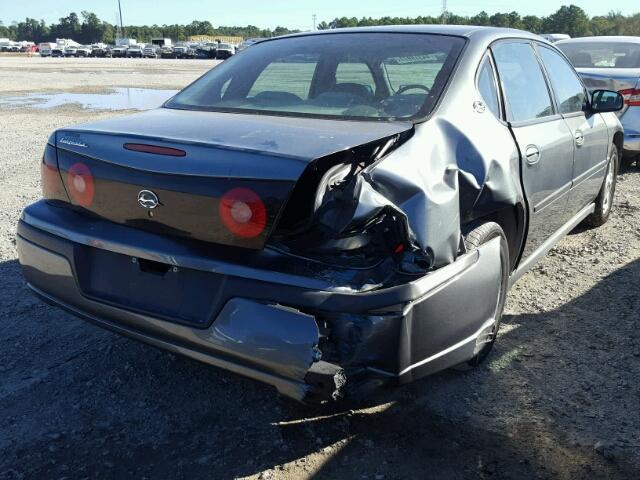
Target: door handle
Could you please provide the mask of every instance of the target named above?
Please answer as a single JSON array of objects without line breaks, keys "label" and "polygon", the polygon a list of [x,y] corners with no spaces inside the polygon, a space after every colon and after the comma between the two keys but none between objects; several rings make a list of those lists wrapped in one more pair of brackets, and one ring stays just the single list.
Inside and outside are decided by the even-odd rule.
[{"label": "door handle", "polygon": [[581,146],[584,144],[584,135],[580,130],[576,130],[574,137],[576,146],[580,147]]},{"label": "door handle", "polygon": [[526,147],[525,153],[526,161],[528,165],[534,165],[538,163],[540,159],[540,152],[537,146],[533,145],[530,145]]}]

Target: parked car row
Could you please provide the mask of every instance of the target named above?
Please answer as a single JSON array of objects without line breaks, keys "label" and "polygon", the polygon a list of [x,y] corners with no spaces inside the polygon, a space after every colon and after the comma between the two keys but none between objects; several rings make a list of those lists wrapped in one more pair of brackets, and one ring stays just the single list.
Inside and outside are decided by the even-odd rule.
[{"label": "parked car row", "polygon": [[0,48],[0,52],[10,52],[15,53],[22,52],[26,52],[30,51],[33,47],[32,43],[28,44],[23,44],[25,45],[16,44],[11,44],[1,45]]},{"label": "parked car row", "polygon": [[[55,46],[47,48],[41,48],[40,54],[44,57],[48,56],[55,57],[84,57],[143,58],[204,59],[219,59],[223,60],[229,58],[240,50],[238,46],[227,43],[189,43],[185,42],[172,45],[134,44],[129,46],[123,45],[107,45],[99,44],[87,46]],[[253,43],[244,44],[242,49],[246,48]]]}]

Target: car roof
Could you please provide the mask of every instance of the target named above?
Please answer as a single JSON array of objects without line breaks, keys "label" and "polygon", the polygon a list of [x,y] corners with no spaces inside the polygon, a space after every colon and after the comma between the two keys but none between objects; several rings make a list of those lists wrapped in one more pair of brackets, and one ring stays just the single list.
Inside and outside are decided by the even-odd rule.
[{"label": "car roof", "polygon": [[640,43],[640,37],[634,36],[593,36],[589,37],[582,37],[563,40],[556,42],[556,44],[564,44],[575,43],[592,42],[596,41],[600,42],[623,43]]},{"label": "car roof", "polygon": [[422,24],[418,25],[397,25],[342,28],[322,30],[311,32],[302,32],[274,38],[282,38],[315,35],[322,35],[344,33],[411,33],[448,35],[459,36],[477,39],[481,38],[486,41],[492,41],[501,38],[529,38],[539,40],[548,43],[544,38],[526,31],[522,30],[507,28],[470,25],[461,25]]}]

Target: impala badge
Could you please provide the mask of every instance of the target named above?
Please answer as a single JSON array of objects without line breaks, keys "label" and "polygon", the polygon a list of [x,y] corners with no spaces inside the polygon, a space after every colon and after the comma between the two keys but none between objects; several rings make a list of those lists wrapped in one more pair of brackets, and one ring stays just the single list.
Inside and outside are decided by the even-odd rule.
[{"label": "impala badge", "polygon": [[138,202],[141,207],[151,210],[156,208],[160,204],[158,196],[152,191],[148,190],[141,190],[138,194]]}]

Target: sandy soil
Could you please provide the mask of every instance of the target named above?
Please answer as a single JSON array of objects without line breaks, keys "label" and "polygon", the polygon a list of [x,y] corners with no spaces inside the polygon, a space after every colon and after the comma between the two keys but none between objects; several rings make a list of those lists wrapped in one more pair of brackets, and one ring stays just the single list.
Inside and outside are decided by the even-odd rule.
[{"label": "sandy soil", "polygon": [[[370,479],[465,478],[638,479],[640,470],[640,297],[640,171],[636,166],[621,172],[612,219],[600,229],[578,229],[561,242],[535,269],[520,280],[509,294],[506,316],[497,344],[487,363],[471,373],[444,372],[399,389],[382,390],[365,404],[330,410],[311,409],[281,398],[267,386],[107,333],[33,298],[25,287],[16,258],[15,227],[22,208],[39,197],[39,161],[48,133],[61,126],[127,112],[94,112],[72,106],[43,111],[30,108],[0,110],[0,479],[43,478],[366,478]],[[212,62],[142,60],[0,59],[0,96],[13,92],[131,86],[181,87],[205,71]]]}]

